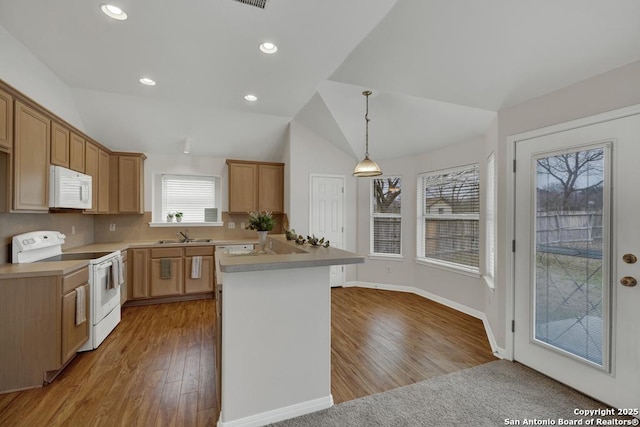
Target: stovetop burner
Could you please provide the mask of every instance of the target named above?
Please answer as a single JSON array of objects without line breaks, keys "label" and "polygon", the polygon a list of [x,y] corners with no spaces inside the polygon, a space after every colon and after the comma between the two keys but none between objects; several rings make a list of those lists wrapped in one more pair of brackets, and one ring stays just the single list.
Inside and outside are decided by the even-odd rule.
[{"label": "stovetop burner", "polygon": [[110,254],[113,252],[95,252],[93,253],[64,253],[51,257],[37,261],[35,262],[67,261],[70,260],[94,260]]}]

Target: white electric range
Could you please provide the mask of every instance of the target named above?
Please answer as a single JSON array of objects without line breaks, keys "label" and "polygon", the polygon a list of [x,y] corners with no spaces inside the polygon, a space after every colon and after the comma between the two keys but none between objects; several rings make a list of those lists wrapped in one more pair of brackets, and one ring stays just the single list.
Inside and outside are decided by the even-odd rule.
[{"label": "white electric range", "polygon": [[35,231],[14,236],[12,242],[12,263],[25,263],[51,261],[82,260],[89,260],[89,272],[90,314],[88,318],[90,322],[89,333],[89,339],[78,351],[85,351],[96,349],[116,326],[121,321],[120,300],[120,287],[123,271],[122,260],[120,251],[91,253],[63,253],[62,249],[66,236],[60,232],[52,231]]}]

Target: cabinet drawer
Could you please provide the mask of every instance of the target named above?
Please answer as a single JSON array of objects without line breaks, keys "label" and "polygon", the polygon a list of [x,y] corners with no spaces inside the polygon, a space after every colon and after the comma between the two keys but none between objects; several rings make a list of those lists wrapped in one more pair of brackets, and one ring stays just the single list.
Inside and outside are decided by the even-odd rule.
[{"label": "cabinet drawer", "polygon": [[214,247],[212,246],[201,246],[199,247],[189,247],[185,248],[185,255],[188,256],[213,256],[214,252]]},{"label": "cabinet drawer", "polygon": [[178,257],[182,257],[182,248],[159,248],[155,249],[151,249],[151,258],[165,258]]},{"label": "cabinet drawer", "polygon": [[87,267],[86,267],[64,277],[62,283],[62,296],[73,290],[77,287],[84,284],[88,282],[89,275],[89,271]]}]

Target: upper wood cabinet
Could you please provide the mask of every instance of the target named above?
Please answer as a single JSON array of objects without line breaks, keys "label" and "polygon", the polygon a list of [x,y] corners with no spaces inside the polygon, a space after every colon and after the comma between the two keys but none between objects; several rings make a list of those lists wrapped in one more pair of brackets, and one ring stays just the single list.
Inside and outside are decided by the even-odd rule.
[{"label": "upper wood cabinet", "polygon": [[140,214],[144,213],[144,162],[146,155],[139,153],[115,153],[111,155],[111,163],[110,178],[111,192],[110,207],[111,213],[134,214]]},{"label": "upper wood cabinet", "polygon": [[0,149],[11,150],[13,145],[13,97],[0,89]]},{"label": "upper wood cabinet", "polygon": [[85,139],[81,136],[75,133],[71,132],[70,140],[69,161],[69,168],[78,172],[85,173]]},{"label": "upper wood cabinet", "polygon": [[48,211],[48,194],[51,124],[50,118],[17,100],[15,106],[15,130],[14,153],[14,188],[13,195],[14,201],[13,206],[14,210]]},{"label": "upper wood cabinet", "polygon": [[98,184],[98,213],[109,213],[109,194],[110,188],[109,184],[110,166],[110,158],[109,153],[99,148],[98,158],[99,156],[99,166],[98,171],[99,175]]},{"label": "upper wood cabinet", "polygon": [[266,210],[276,213],[284,213],[284,163],[256,162],[236,160],[227,160],[229,175],[229,213],[245,213],[258,210]]},{"label": "upper wood cabinet", "polygon": [[70,148],[70,131],[58,123],[53,120],[51,127],[51,164],[69,168]]},{"label": "upper wood cabinet", "polygon": [[109,175],[110,163],[109,154],[91,141],[85,141],[85,174],[92,176],[92,208],[84,211],[88,213],[109,213]]}]

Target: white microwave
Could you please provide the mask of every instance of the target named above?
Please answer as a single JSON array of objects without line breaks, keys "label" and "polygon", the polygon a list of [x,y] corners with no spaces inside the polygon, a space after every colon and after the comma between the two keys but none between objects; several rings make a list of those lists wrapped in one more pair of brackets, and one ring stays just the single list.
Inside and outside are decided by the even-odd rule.
[{"label": "white microwave", "polygon": [[63,208],[90,209],[92,206],[92,177],[63,167],[50,165],[49,198],[49,208]]}]

